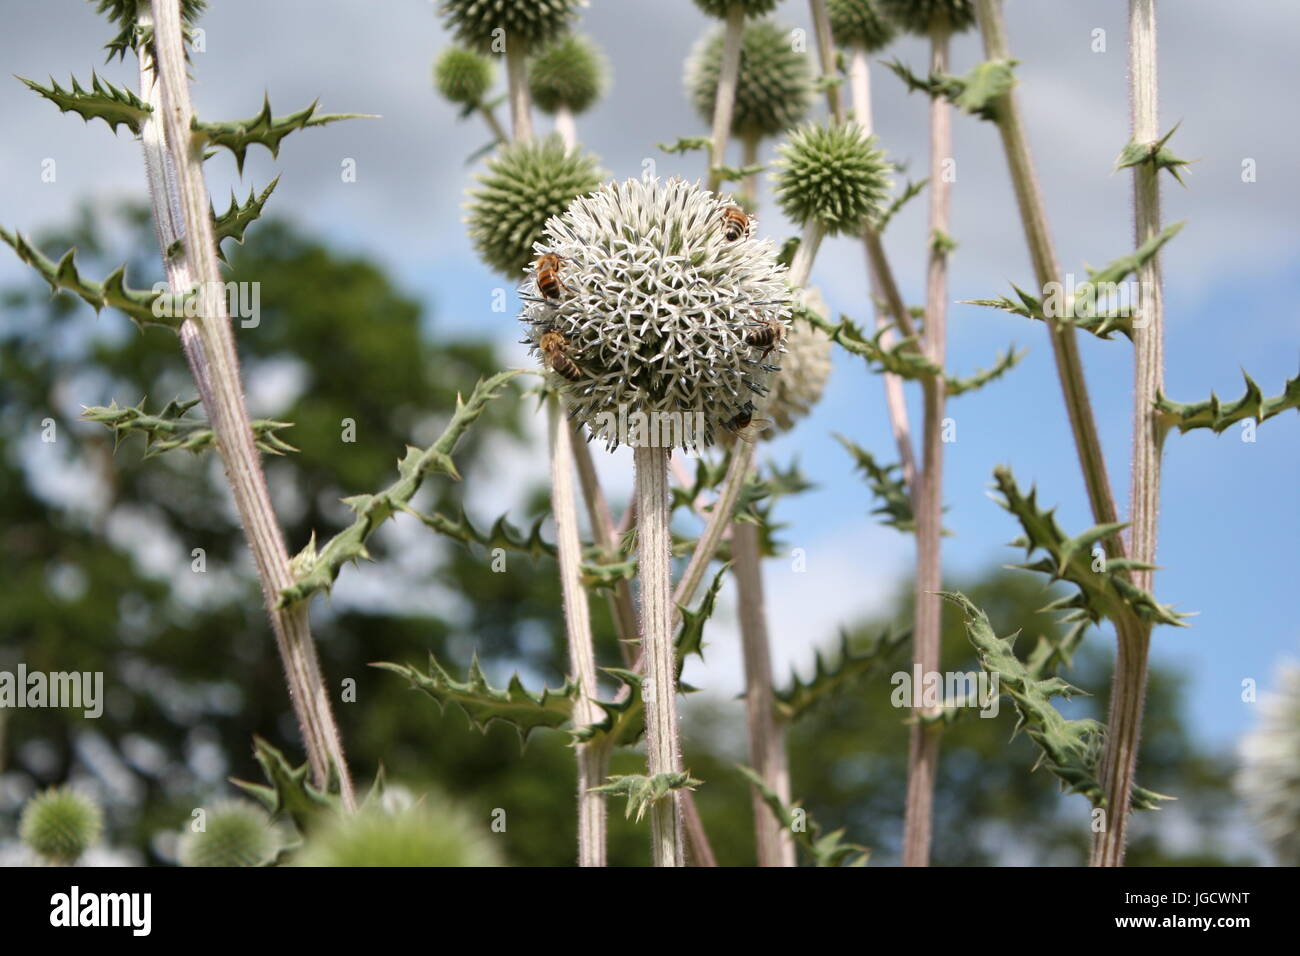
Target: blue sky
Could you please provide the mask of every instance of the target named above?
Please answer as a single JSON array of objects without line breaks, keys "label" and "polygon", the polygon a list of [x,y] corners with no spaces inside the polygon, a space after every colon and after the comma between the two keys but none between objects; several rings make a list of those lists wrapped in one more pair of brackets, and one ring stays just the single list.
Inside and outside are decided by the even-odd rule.
[{"label": "blue sky", "polygon": [[[207,52],[195,55],[196,107],[204,118],[251,116],[268,91],[278,113],[298,108],[319,95],[324,110],[382,113],[382,117],[291,136],[278,159],[253,153],[241,181],[225,156],[208,164],[213,192],[219,198],[284,173],[270,210],[292,214],[323,236],[388,263],[404,286],[426,301],[433,334],[476,330],[500,340],[511,362],[522,362],[513,315],[490,311],[492,292],[511,285],[478,264],[458,220],[469,156],[488,138],[480,123],[460,123],[429,87],[430,62],[445,42],[432,5],[421,0],[360,4],[346,0],[221,0],[205,19]],[[1185,189],[1165,180],[1165,221],[1189,220],[1166,251],[1167,385],[1172,398],[1237,397],[1244,367],[1272,395],[1299,366],[1300,247],[1293,92],[1300,84],[1293,47],[1300,7],[1263,0],[1186,0],[1161,6],[1161,128],[1183,122],[1172,146],[1193,160]],[[1242,443],[1239,431],[1169,436],[1166,453],[1157,596],[1199,616],[1185,630],[1157,632],[1155,655],[1185,670],[1187,718],[1205,739],[1227,746],[1250,724],[1253,709],[1239,700],[1243,678],[1269,687],[1278,661],[1295,656],[1300,416],[1291,413],[1262,425],[1254,443]],[[1078,273],[1131,251],[1130,177],[1110,170],[1127,137],[1125,4],[1121,1],[1009,3],[1010,42],[1019,59],[1020,94],[1063,267]],[[812,645],[832,639],[836,624],[881,609],[912,561],[910,541],[866,517],[872,503],[831,432],[842,432],[889,461],[894,457],[877,379],[864,376],[860,361],[839,353],[827,397],[805,425],[770,449],[779,460],[797,452],[819,489],[784,506],[789,541],[808,551],[809,573],[796,578],[780,560],[768,566],[777,667],[810,665]],[[1014,520],[985,496],[993,466],[1007,463],[1076,532],[1091,524],[1044,327],[990,310],[955,305],[950,312],[950,363],[959,374],[987,364],[1010,342],[1030,350],[1008,378],[950,404],[959,434],[946,455],[947,567],[955,577],[1016,560]],[[584,23],[616,63],[612,93],[579,123],[579,136],[617,176],[640,175],[643,159],[654,158],[662,175],[699,175],[699,156],[668,157],[654,144],[705,131],[681,92],[681,64],[706,22],[689,1],[594,0]],[[138,146],[41,104],[16,81],[0,82],[0,108],[12,131],[0,153],[0,223],[28,230],[63,221],[81,199],[144,198]],[[990,125],[963,116],[956,120],[952,300],[996,295],[1032,281],[998,140]],[[110,32],[84,0],[48,0],[14,10],[0,44],[5,74],[87,78]],[[1121,512],[1126,512],[1133,353],[1126,340],[1102,341],[1081,339],[1094,407]],[[925,103],[879,66],[872,70],[878,133],[890,156],[926,166]],[[860,245],[846,239],[828,242],[812,275],[835,311],[865,319],[867,298]],[[886,242],[906,296],[918,302],[926,231],[922,201],[892,224]],[[735,689],[740,669],[723,621],[707,671],[686,679]],[[513,450],[482,497],[485,515],[520,484],[507,473],[516,465],[545,473],[536,451]],[[981,58],[975,37],[954,45],[954,69],[963,72]],[[765,201],[759,228],[779,240],[793,231]],[[807,28],[807,4],[786,0],[776,17],[791,26]],[[922,69],[924,46],[907,39],[887,53]],[[614,493],[628,485],[625,461],[602,463]],[[23,274],[13,257],[0,255],[0,283]],[[40,184],[40,161],[58,159],[59,181]],[[113,63],[101,72],[135,87],[130,70]],[[358,182],[340,182],[340,163],[356,159]],[[1257,181],[1241,181],[1244,159],[1256,161]],[[1106,51],[1094,51],[1097,30],[1105,31]]]}]

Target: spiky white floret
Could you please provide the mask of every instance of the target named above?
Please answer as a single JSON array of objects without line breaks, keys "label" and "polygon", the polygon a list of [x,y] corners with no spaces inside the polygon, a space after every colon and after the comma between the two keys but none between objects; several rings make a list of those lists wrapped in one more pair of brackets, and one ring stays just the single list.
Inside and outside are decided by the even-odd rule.
[{"label": "spiky white floret", "polygon": [[772,241],[754,237],[754,228],[736,241],[724,238],[721,213],[731,200],[675,178],[667,182],[634,180],[610,184],[574,201],[563,215],[550,218],[536,253],[559,255],[561,288],[556,299],[541,295],[533,272],[521,287],[528,340],[540,357],[541,334],[553,328],[567,339],[567,355],[582,371],[575,382],[551,376],[567,397],[574,418],[612,446],[629,439],[616,424],[636,413],[700,414],[704,432],[677,442],[688,449],[713,443],[718,430],[764,392],[781,349],[768,353],[744,340],[773,320],[789,329],[792,297]]}]

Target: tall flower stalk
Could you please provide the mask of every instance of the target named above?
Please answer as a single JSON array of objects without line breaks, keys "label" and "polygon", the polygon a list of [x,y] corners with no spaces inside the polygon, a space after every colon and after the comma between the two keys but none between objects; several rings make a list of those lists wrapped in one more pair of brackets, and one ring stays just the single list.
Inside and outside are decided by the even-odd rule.
[{"label": "tall flower stalk", "polygon": [[[1162,280],[1158,253],[1147,258],[1138,268],[1139,320],[1134,322],[1133,339],[1135,357],[1133,447],[1130,498],[1129,556],[1138,564],[1132,572],[1133,584],[1151,594],[1156,554],[1163,437],[1158,401],[1163,393],[1163,356],[1164,322]],[[1138,619],[1131,628],[1120,629],[1108,718],[1108,732],[1099,775],[1109,816],[1105,828],[1095,831],[1090,862],[1096,866],[1119,866],[1123,863],[1147,680],[1148,656],[1152,622]],[[1154,149],[1159,143],[1156,20],[1154,0],[1129,0],[1129,68],[1132,144]],[[1161,233],[1159,166],[1153,162],[1141,162],[1133,169],[1135,248],[1141,248]]]},{"label": "tall flower stalk", "polygon": [[142,133],[158,236],[183,238],[181,250],[172,257],[169,243],[162,248],[172,293],[181,294],[197,286],[200,308],[195,330],[182,330],[182,343],[217,438],[217,445],[255,563],[316,783],[323,787],[336,777],[345,807],[354,808],[353,789],[310,630],[306,603],[281,606],[280,593],[295,581],[280,527],[272,507],[243,394],[236,349],[224,298],[203,165],[204,142],[192,134],[193,111],[190,100],[180,0],[152,0],[151,41],[140,45],[142,91],[156,106],[147,122],[155,125]]}]

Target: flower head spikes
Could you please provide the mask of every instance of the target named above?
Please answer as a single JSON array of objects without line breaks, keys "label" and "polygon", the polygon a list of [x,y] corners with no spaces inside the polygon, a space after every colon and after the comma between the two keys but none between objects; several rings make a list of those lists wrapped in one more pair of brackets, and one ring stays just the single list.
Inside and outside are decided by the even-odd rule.
[{"label": "flower head spikes", "polygon": [[[578,10],[586,4],[586,0],[442,0],[440,11],[448,28],[452,30],[459,41],[484,53],[501,53],[498,41],[524,43],[527,49],[534,49],[568,30]],[[504,39],[500,33],[501,29],[505,31]]]},{"label": "flower head spikes", "polygon": [[564,107],[578,115],[591,107],[605,92],[609,70],[607,61],[591,38],[574,34],[566,34],[536,53],[529,65],[528,80],[534,104],[544,112],[552,114]]},{"label": "flower head spikes", "polygon": [[776,165],[777,200],[788,218],[802,225],[815,221],[831,235],[856,232],[878,217],[891,188],[889,167],[882,152],[874,148],[874,138],[867,138],[854,121],[827,126],[810,124],[795,131],[779,149],[780,157]]},{"label": "flower head spikes", "polygon": [[61,864],[72,864],[98,839],[103,829],[103,816],[97,804],[89,797],[68,787],[55,787],[46,790],[31,798],[24,808],[19,825],[19,835],[29,848],[47,860]]},{"label": "flower head spikes", "polygon": [[[813,94],[812,69],[808,53],[796,51],[787,30],[769,20],[745,24],[731,131],[742,138],[774,136],[799,123],[808,114]],[[720,28],[702,39],[688,59],[686,71],[686,89],[700,116],[709,123],[713,116],[721,66],[725,34]]]},{"label": "flower head spikes", "polygon": [[435,63],[434,70],[435,86],[446,99],[458,105],[474,107],[482,103],[494,80],[494,65],[490,59],[472,50],[453,46],[442,51]]},{"label": "flower head spikes", "polygon": [[533,261],[533,245],[539,240],[548,219],[563,212],[574,198],[598,188],[604,175],[591,155],[567,149],[558,136],[553,135],[544,139],[508,144],[489,162],[487,172],[478,177],[480,187],[470,191],[466,206],[468,230],[478,252],[489,266],[509,276],[517,276]]},{"label": "flower head spikes", "polygon": [[759,17],[771,12],[778,4],[780,0],[695,0],[696,6],[708,15],[720,19],[725,19],[731,7],[737,5],[741,7],[746,17]]},{"label": "flower head spikes", "polygon": [[577,199],[563,215],[549,220],[536,254],[558,256],[558,285],[546,296],[533,273],[520,290],[526,304],[519,318],[528,325],[527,340],[548,367],[568,374],[552,376],[565,394],[574,417],[613,448],[622,440],[634,445],[638,418],[677,428],[677,439],[658,442],[691,449],[714,443],[718,431],[767,391],[766,379],[782,349],[752,346],[746,339],[777,323],[783,339],[791,314],[789,289],[772,241],[754,238],[754,226],[734,241],[723,234],[723,211],[731,203],[691,183],[627,180]]},{"label": "flower head spikes", "polygon": [[221,801],[206,811],[203,831],[185,831],[179,842],[179,859],[185,867],[251,867],[267,865],[274,859],[280,848],[280,840],[267,813],[259,806],[244,800]]},{"label": "flower head spikes", "polygon": [[973,0],[878,0],[882,11],[902,29],[915,34],[928,35],[937,21],[945,20],[949,30],[955,33],[967,30],[975,24],[975,6]]},{"label": "flower head spikes", "polygon": [[897,32],[895,22],[886,16],[877,0],[828,0],[828,13],[835,43],[847,47],[858,46],[869,52],[880,50],[892,42]]}]

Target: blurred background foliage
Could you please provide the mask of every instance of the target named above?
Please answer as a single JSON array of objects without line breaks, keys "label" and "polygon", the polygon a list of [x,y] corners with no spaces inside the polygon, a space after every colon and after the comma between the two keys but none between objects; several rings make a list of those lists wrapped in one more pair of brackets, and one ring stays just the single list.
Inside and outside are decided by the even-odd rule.
[{"label": "blurred background foliage", "polygon": [[[254,733],[303,759],[269,629],[215,455],[173,451],[145,461],[142,438],[116,448],[108,430],[78,420],[81,405],[148,402],[151,409],[194,394],[174,337],[159,329],[140,334],[119,314],[93,315],[81,302],[34,284],[4,291],[0,346],[0,669],[104,671],[107,703],[95,722],[69,710],[0,710],[0,843],[12,847],[18,812],[31,792],[67,780],[91,787],[104,802],[115,862],[173,863],[175,835],[195,807],[229,793],[228,776],[261,780],[251,752]],[[391,524],[375,538],[366,600],[316,600],[313,622],[328,681],[356,680],[356,703],[335,703],[351,764],[360,783],[379,771],[417,791],[445,792],[486,825],[497,807],[506,810],[503,855],[515,865],[571,865],[575,846],[573,758],[561,734],[536,733],[522,752],[514,729],[498,724],[480,736],[454,708],[444,713],[392,675],[365,666],[378,659],[421,663],[428,650],[462,668],[476,651],[494,680],[518,668],[533,686],[562,683],[566,656],[551,563],[510,555],[508,573],[492,573],[488,556],[416,531],[399,538]],[[291,551],[337,532],[351,517],[338,499],[387,485],[405,445],[435,438],[460,392],[500,367],[489,342],[447,338],[372,261],[328,247],[282,221],[266,221],[240,247],[227,243],[231,280],[261,282],[261,322],[236,331],[253,414],[295,423],[283,436],[300,451],[267,461],[268,477]],[[995,720],[966,716],[944,734],[933,856],[937,864],[1080,864],[1086,860],[1086,803],[1058,794],[1053,777],[1029,771],[1037,756],[1005,701]],[[873,863],[896,862],[906,773],[906,729],[883,674],[848,690],[803,716],[790,737],[794,791],[815,819],[874,849]],[[1140,774],[1144,786],[1179,797],[1156,828],[1139,821],[1129,855],[1130,864],[1242,863],[1228,851],[1229,760],[1198,748],[1183,724],[1176,673],[1154,670]],[[706,783],[696,798],[722,864],[752,864],[750,803],[735,764],[745,760],[740,706],[702,693],[688,698],[684,723],[686,766]],[[136,287],[159,278],[158,254],[144,209],[85,210],[76,222],[37,238],[49,256],[76,244],[84,274],[103,274],[124,259]],[[494,473],[493,447],[522,440],[536,400],[517,396],[495,402],[456,453],[466,485],[432,481],[415,504],[456,514],[468,484]],[[1031,639],[1055,628],[1036,578],[993,569],[978,580],[953,582],[989,613],[1000,635],[1019,628]],[[646,827],[625,820],[619,800],[611,803],[610,861],[618,866],[647,863]],[[1087,690],[1108,687],[1109,640],[1094,633],[1065,677]],[[951,669],[978,670],[955,614],[948,617],[943,660]],[[537,461],[537,485],[514,512],[520,522],[546,512],[545,464]],[[591,601],[605,664],[616,663],[605,601]],[[860,647],[891,620],[850,622],[850,644]],[[1071,702],[1072,714],[1103,718],[1104,695]],[[892,624],[909,620],[910,586],[900,587]],[[629,751],[616,756],[611,772],[636,772],[642,759]],[[835,652],[836,634],[808,634],[807,641]],[[355,443],[342,445],[343,419],[355,420]],[[57,442],[39,439],[45,419],[55,420]],[[205,550],[206,572],[192,571],[194,548]]]}]

